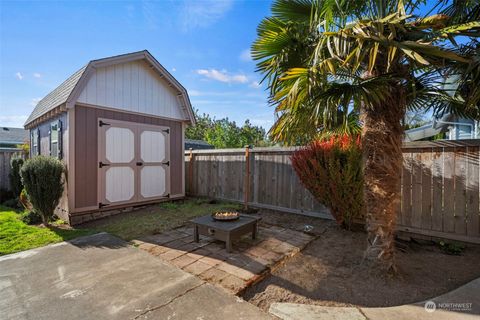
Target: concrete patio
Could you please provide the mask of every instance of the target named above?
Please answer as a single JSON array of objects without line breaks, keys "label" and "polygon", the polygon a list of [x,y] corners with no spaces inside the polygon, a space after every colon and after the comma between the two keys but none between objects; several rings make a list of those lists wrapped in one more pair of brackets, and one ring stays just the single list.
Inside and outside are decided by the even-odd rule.
[{"label": "concrete patio", "polygon": [[75,320],[126,319],[271,319],[269,316],[254,306],[205,282],[200,279],[132,246],[120,239],[106,233],[102,233],[70,241],[0,257],[0,319],[46,319],[51,320],[70,319]]},{"label": "concrete patio", "polygon": [[159,234],[133,241],[139,248],[159,257],[159,258],[212,284],[235,294],[241,293],[245,288],[259,280],[272,268],[303,249],[314,237],[302,232],[269,225],[261,225],[255,241],[248,235],[233,243],[233,252],[228,253],[223,242],[214,240],[208,237],[201,236],[199,244],[193,241],[193,227],[184,227]]}]

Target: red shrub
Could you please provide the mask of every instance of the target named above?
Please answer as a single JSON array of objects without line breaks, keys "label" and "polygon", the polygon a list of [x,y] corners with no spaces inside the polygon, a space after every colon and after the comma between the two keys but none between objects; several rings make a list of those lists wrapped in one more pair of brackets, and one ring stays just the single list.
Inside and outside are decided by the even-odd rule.
[{"label": "red shrub", "polygon": [[337,222],[348,229],[351,225],[353,218],[362,216],[363,206],[363,190],[362,157],[361,146],[359,137],[341,136],[337,136],[328,139],[316,141],[297,151],[292,156],[292,165],[302,183],[312,194],[318,201],[328,207]]}]

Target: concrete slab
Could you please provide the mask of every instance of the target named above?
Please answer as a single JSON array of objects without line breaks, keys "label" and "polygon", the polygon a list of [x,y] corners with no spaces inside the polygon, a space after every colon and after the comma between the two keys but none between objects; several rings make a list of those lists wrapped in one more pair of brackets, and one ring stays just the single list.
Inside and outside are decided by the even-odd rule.
[{"label": "concrete slab", "polygon": [[102,233],[67,242],[0,257],[0,319],[83,319],[132,319],[151,316],[157,313],[157,319],[166,317],[157,312],[164,309],[173,314],[188,314],[193,316],[204,313],[210,307],[206,297],[224,304],[221,308],[212,308],[204,319],[219,319],[225,315],[225,310],[232,310],[229,319],[243,319],[243,315],[248,315],[252,318],[267,319],[267,315],[248,303],[241,303],[233,296],[215,289],[198,278],[173,266],[106,233]]},{"label": "concrete slab", "polygon": [[364,320],[368,319],[356,308],[338,307],[329,307],[291,303],[273,303],[270,307],[269,312],[283,320]]},{"label": "concrete slab", "polygon": [[289,303],[273,303],[268,311],[283,320],[348,320],[352,319],[357,320],[383,320],[387,319],[402,320],[409,320],[413,319],[420,320],[476,320],[480,319],[480,278],[470,282],[455,290],[430,300],[407,305],[383,308],[355,308],[329,307],[299,304]]},{"label": "concrete slab", "polygon": [[408,320],[412,319],[427,320],[467,320],[480,319],[480,278],[472,281],[456,289],[438,297],[425,301],[409,305],[400,306],[385,308],[361,308],[362,312],[371,320],[380,320],[393,318],[397,320]]}]

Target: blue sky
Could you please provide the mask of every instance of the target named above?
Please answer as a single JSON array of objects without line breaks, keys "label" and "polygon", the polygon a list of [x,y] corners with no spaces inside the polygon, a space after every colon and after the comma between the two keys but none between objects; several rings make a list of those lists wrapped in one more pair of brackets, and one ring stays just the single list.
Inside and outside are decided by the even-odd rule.
[{"label": "blue sky", "polygon": [[217,118],[227,117],[240,123],[246,119],[267,129],[273,124],[273,108],[268,106],[266,91],[258,83],[261,78],[255,71],[255,63],[250,59],[249,49],[256,36],[256,28],[261,19],[269,14],[270,1],[239,0],[161,1],[30,1],[0,1],[0,126],[21,126],[39,99],[44,96],[90,60],[119,54],[147,49],[187,88],[194,107]]}]

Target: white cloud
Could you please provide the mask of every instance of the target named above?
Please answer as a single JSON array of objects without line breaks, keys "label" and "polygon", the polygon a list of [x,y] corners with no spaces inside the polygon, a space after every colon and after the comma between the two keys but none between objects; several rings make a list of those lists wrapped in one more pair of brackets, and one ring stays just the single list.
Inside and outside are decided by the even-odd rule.
[{"label": "white cloud", "polygon": [[171,70],[172,72],[176,72],[178,70],[176,68],[172,68]]},{"label": "white cloud", "polygon": [[248,82],[248,77],[243,74],[229,74],[226,70],[206,69],[197,69],[196,73],[205,77],[208,78],[218,81],[226,83],[244,83]]},{"label": "white cloud", "polygon": [[233,7],[233,0],[204,0],[202,1],[184,1],[183,5],[180,12],[180,22],[184,31],[191,30],[200,27],[207,27],[219,20]]},{"label": "white cloud", "polygon": [[251,124],[265,128],[267,130],[274,124],[273,115],[270,115],[269,118],[265,119],[257,118],[250,119]]},{"label": "white cloud", "polygon": [[239,57],[241,61],[245,61],[247,62],[252,61],[252,59],[250,49],[246,49],[241,52]]},{"label": "white cloud", "polygon": [[29,104],[30,106],[35,107],[42,98],[33,98]]},{"label": "white cloud", "polygon": [[37,78],[41,78],[43,76],[39,73],[33,73],[33,77]]},{"label": "white cloud", "polygon": [[29,116],[23,115],[9,115],[7,116],[0,116],[0,126],[9,127],[23,127],[23,125],[28,117]]},{"label": "white cloud", "polygon": [[258,81],[254,81],[250,83],[249,87],[254,88],[256,89],[261,87],[261,85]]},{"label": "white cloud", "polygon": [[16,72],[18,73],[15,73],[15,76],[18,80],[22,80],[24,78],[22,74],[20,72]]}]

